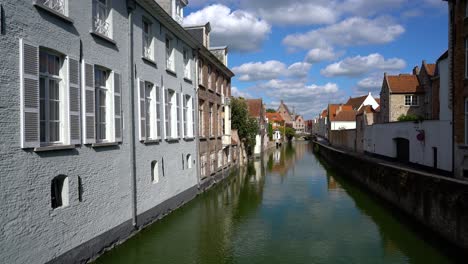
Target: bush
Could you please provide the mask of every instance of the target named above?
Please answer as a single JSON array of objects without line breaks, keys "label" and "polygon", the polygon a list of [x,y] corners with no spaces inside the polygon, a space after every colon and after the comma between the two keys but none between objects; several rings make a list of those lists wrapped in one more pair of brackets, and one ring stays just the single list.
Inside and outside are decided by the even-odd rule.
[{"label": "bush", "polygon": [[408,121],[422,121],[423,119],[423,117],[415,115],[407,114],[409,115],[403,115],[403,114],[399,116],[397,120],[401,122]]}]

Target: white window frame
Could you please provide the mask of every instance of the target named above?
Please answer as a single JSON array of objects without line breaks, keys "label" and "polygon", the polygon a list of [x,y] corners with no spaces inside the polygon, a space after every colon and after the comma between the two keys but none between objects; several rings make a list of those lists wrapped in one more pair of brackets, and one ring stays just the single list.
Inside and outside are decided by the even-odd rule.
[{"label": "white window frame", "polygon": [[198,84],[200,84],[204,85],[203,80],[204,76],[203,71],[203,61],[201,60],[199,60],[198,71]]},{"label": "white window frame", "polygon": [[[51,205],[52,209],[56,209],[66,207],[69,205],[69,179],[70,178],[65,175],[60,175],[52,179],[51,186]],[[60,199],[61,203],[62,204],[54,206],[53,202],[52,201],[54,197],[53,193],[56,197],[57,199],[60,195]]]},{"label": "white window frame", "polygon": [[151,164],[151,181],[153,184],[157,184],[158,183],[160,179],[159,174],[159,162],[157,161],[152,161]]},{"label": "white window frame", "polygon": [[104,36],[112,39],[112,15],[111,0],[93,0],[93,32]]},{"label": "white window frame", "polygon": [[145,82],[145,104],[146,110],[145,108],[146,117],[145,115],[146,127],[146,136],[148,140],[157,140],[159,136],[158,133],[157,105],[156,96],[156,91],[157,87],[153,83],[149,82]]},{"label": "white window frame", "polygon": [[217,160],[217,168],[221,168],[223,165],[223,151],[221,150],[218,151]]},{"label": "white window frame", "polygon": [[405,106],[419,106],[419,97],[416,95],[405,95]]},{"label": "white window frame", "polygon": [[64,16],[68,17],[68,0],[33,0],[33,3],[47,9],[52,11],[53,13],[57,13]]},{"label": "white window frame", "polygon": [[189,49],[185,48],[183,48],[183,52],[184,68],[184,78],[191,80],[192,78],[192,68],[191,53]]},{"label": "white window frame", "polygon": [[212,67],[211,65],[208,65],[207,73],[208,75],[208,89],[214,90],[213,89],[212,85],[213,79],[212,81],[213,76],[213,72]]},{"label": "white window frame", "polygon": [[213,174],[216,172],[216,153],[211,153],[210,156],[210,173]]},{"label": "white window frame", "polygon": [[[44,101],[45,120],[43,122],[40,114],[40,123],[45,122],[43,134],[44,133],[45,140],[42,140],[42,129],[39,130],[40,138],[40,145],[42,146],[66,144],[68,140],[66,129],[67,113],[65,110],[68,103],[68,98],[66,90],[65,65],[64,56],[56,52],[44,49],[40,49],[39,54],[39,65],[41,65],[41,58],[44,53],[47,57],[47,61],[46,64],[47,72],[41,71],[41,67],[39,67],[39,91],[41,91],[41,80],[44,80],[44,97],[41,96],[41,92],[39,92],[40,100],[39,98],[40,105],[39,110],[41,114],[42,108],[41,105],[41,101]],[[58,117],[59,115],[58,124],[59,129],[58,136],[58,140],[54,141],[50,141],[50,81],[57,81],[59,84],[59,95],[58,99],[59,109]],[[49,73],[48,70],[49,62],[48,60],[51,55],[59,59],[59,75]]]},{"label": "white window frame", "polygon": [[209,138],[214,137],[214,105],[215,104],[211,103],[209,105]]},{"label": "white window frame", "polygon": [[207,157],[207,155],[205,154],[201,156],[200,163],[200,172],[201,178],[203,178],[207,176],[206,173]]},{"label": "white window frame", "polygon": [[199,116],[199,124],[200,122],[199,129],[199,136],[201,137],[205,137],[205,126],[206,124],[204,114],[204,109],[205,101],[201,102],[200,101],[202,100],[199,100],[198,112]]},{"label": "white window frame", "polygon": [[[153,25],[150,21],[150,20],[143,17],[142,22],[142,47],[143,57],[152,61],[154,61],[154,39],[152,31],[153,27]],[[148,32],[145,32],[145,24],[149,25],[148,26]]]},{"label": "white window frame", "polygon": [[192,156],[191,154],[187,154],[186,157],[186,163],[187,169],[191,169],[192,167],[192,162],[193,164],[192,160]]},{"label": "white window frame", "polygon": [[174,51],[174,47],[173,43],[174,41],[171,35],[166,34],[165,42],[166,58],[166,69],[175,72],[175,68]]},{"label": "white window frame", "polygon": [[[115,115],[114,110],[114,104],[113,81],[113,76],[112,71],[106,68],[96,65],[94,69],[95,75],[94,73],[95,78],[94,82],[95,92],[95,107],[96,129],[96,142],[100,143],[115,142],[115,134],[114,119]],[[107,78],[105,82],[105,86],[97,83],[97,78],[98,72],[104,72],[107,74]],[[99,101],[101,96],[99,90],[105,92],[105,107],[100,106]],[[105,120],[102,122],[100,112],[103,107],[105,110]],[[100,124],[105,124],[105,138],[103,138],[103,133],[100,129]]]}]

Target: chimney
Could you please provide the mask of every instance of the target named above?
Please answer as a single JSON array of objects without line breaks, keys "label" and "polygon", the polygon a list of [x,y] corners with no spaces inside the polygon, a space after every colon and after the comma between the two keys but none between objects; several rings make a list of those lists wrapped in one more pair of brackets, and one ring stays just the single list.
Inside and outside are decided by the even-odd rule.
[{"label": "chimney", "polygon": [[416,65],[413,69],[413,75],[418,75],[419,73],[419,67],[417,66]]}]

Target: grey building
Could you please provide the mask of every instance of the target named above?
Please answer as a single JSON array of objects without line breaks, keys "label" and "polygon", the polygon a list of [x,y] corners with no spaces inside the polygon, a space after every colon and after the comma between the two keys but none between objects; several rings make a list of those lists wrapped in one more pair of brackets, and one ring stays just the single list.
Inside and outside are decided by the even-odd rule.
[{"label": "grey building", "polygon": [[[2,92],[0,99],[0,212],[0,257],[4,263],[42,263],[47,262],[70,263],[84,261],[97,255],[102,249],[128,237],[131,233],[194,197],[198,193],[196,128],[195,72],[197,43],[162,7],[152,0],[90,0],[82,1],[60,0],[31,0],[1,1],[0,16],[0,85]],[[175,14],[181,16],[184,2],[172,0],[171,7],[180,8]]]}]

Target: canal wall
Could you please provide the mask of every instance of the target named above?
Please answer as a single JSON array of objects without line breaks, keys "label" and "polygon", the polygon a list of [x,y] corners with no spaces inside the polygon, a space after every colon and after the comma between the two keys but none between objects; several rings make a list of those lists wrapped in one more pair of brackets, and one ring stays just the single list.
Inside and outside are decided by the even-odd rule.
[{"label": "canal wall", "polygon": [[415,220],[460,248],[468,249],[468,182],[452,179],[402,167],[392,163],[354,153],[343,151],[314,141],[314,152],[324,159],[331,166],[349,176],[366,187],[377,195],[403,211]]}]

